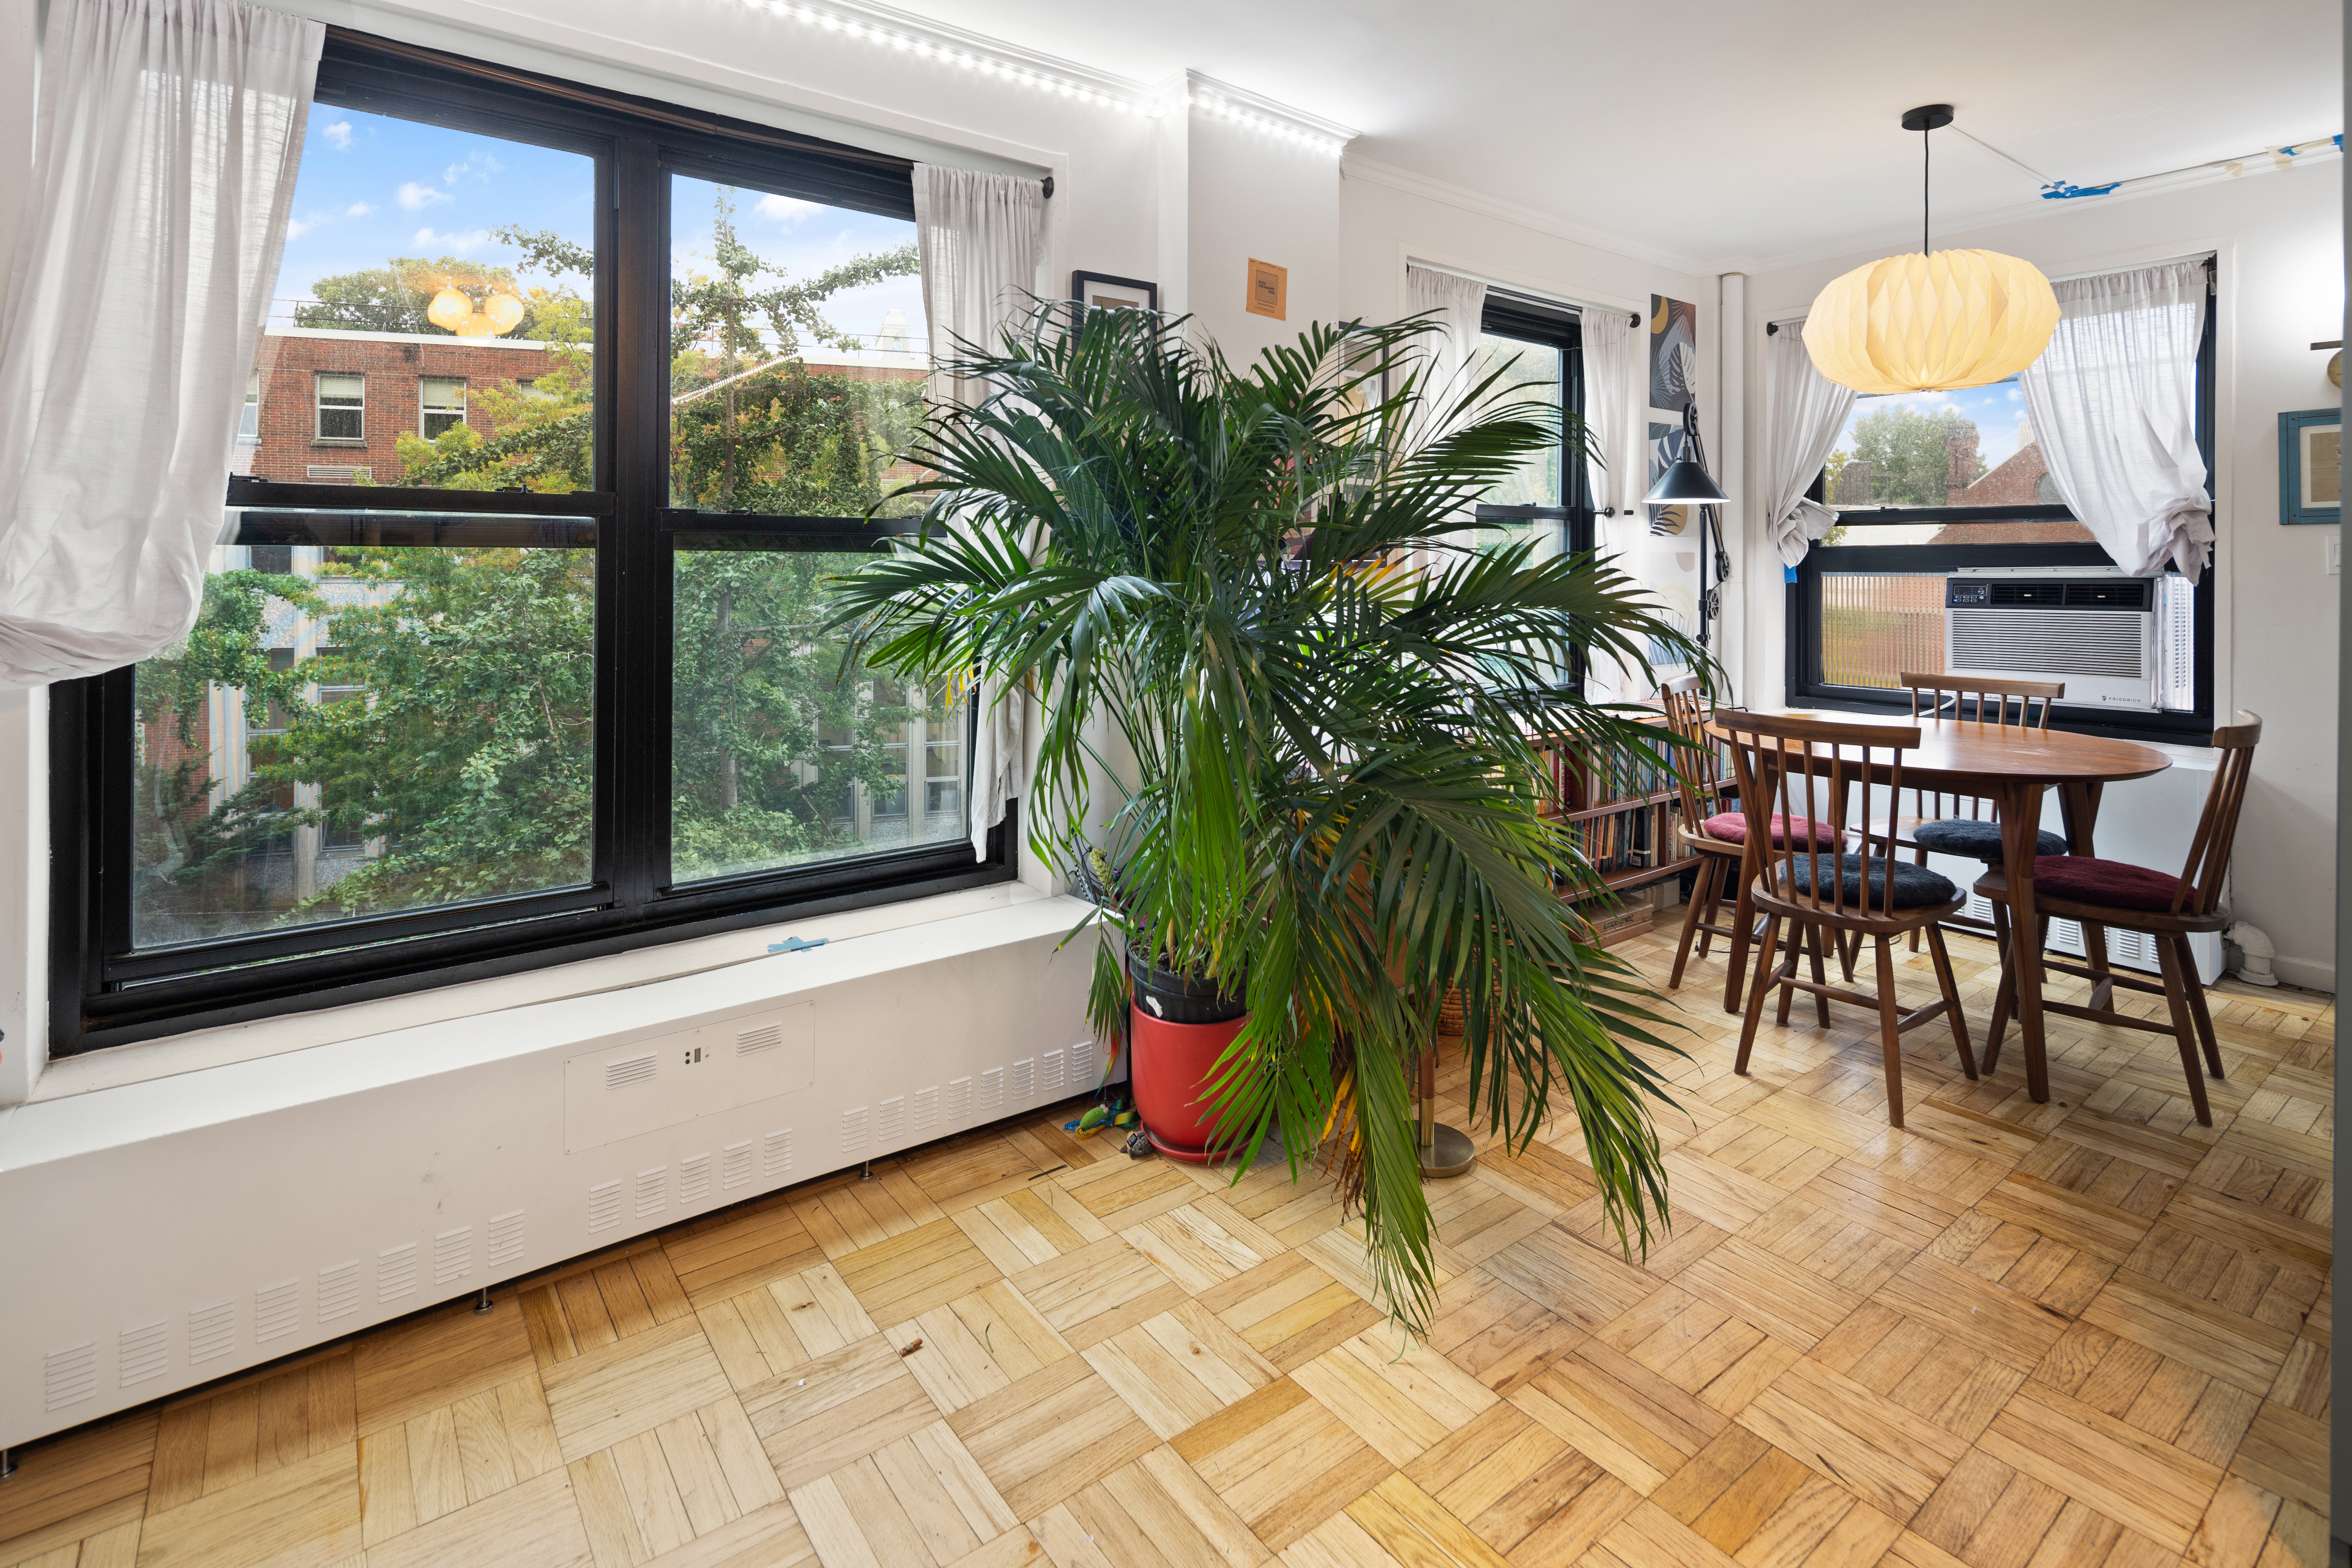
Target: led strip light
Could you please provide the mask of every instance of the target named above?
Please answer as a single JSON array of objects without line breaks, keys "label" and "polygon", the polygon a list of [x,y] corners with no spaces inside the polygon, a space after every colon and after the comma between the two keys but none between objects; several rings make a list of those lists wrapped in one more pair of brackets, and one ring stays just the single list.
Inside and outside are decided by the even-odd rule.
[{"label": "led strip light", "polygon": [[[1142,85],[1045,57],[1027,55],[966,33],[880,8],[806,4],[804,0],[743,0],[750,9],[922,60],[933,61],[1016,87],[1139,118],[1157,119],[1171,105]],[[1355,133],[1349,129],[1297,112],[1258,96],[1187,72],[1181,102],[1191,109],[1251,129],[1279,141],[1337,157]]]}]

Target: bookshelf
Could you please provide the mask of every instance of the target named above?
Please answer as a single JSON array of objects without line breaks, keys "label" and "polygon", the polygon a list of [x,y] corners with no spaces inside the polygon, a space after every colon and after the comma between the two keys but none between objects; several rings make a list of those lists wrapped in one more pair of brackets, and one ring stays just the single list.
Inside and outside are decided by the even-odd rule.
[{"label": "bookshelf", "polygon": [[[1548,749],[1553,784],[1553,803],[1547,813],[1564,823],[1610,892],[1623,893],[1664,882],[1697,865],[1698,856],[1682,851],[1675,833],[1681,800],[1673,774],[1659,764],[1623,749],[1589,763],[1562,746]],[[1663,729],[1663,714],[1654,722]]]}]

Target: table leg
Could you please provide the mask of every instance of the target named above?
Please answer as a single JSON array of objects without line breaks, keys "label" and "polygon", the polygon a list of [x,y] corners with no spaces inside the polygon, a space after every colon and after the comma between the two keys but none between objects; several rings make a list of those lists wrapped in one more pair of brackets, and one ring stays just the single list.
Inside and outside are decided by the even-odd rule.
[{"label": "table leg", "polygon": [[[2103,786],[2097,784],[2061,785],[2060,803],[2071,855],[2087,857],[2094,856],[2094,831]],[[2087,966],[2092,972],[2094,988],[2086,1005],[2096,1010],[2113,1010],[2113,986],[2105,926],[2084,921],[2083,931]]]},{"label": "table leg", "polygon": [[2011,954],[2017,1016],[2030,1098],[2037,1103],[2050,1100],[2042,996],[2042,973],[2039,921],[2032,884],[2036,843],[2044,785],[2037,781],[2005,784],[2002,804],[2005,871],[2011,903]]}]

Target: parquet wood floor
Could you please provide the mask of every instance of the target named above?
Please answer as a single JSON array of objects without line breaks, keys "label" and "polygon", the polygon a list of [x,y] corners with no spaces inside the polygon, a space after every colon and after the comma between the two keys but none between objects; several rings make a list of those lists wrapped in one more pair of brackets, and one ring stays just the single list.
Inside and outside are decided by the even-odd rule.
[{"label": "parquet wood floor", "polygon": [[[461,1304],[31,1448],[0,1494],[0,1568],[469,1564],[831,1568],[2315,1568],[2325,1560],[2334,1010],[2325,997],[2224,986],[2213,999],[2229,1078],[2213,1085],[2214,1127],[2194,1122],[2168,1041],[2072,1019],[2051,1021],[2052,1102],[2029,1101],[2015,1064],[1972,1086],[1930,1030],[1906,1039],[1910,1129],[1887,1128],[1874,1015],[1763,1031],[1751,1078],[1735,1077],[1717,957],[1688,977],[1685,1056],[1660,1058],[1682,1106],[1664,1116],[1675,1222],[1643,1258],[1618,1251],[1566,1118],[1516,1159],[1489,1147],[1471,1175],[1435,1188],[1443,1308],[1426,1343],[1402,1343],[1373,1306],[1361,1247],[1323,1181],[1295,1184],[1277,1161],[1233,1180],[1064,1135],[1065,1107],[704,1218],[503,1289],[488,1318]],[[1954,942],[1972,1023],[1988,1013],[1995,977],[1982,943]],[[1663,935],[1627,951],[1655,974],[1671,955]],[[1923,958],[1904,961],[1906,993],[1933,989]],[[1460,1069],[1441,1084],[1462,1124]]]}]

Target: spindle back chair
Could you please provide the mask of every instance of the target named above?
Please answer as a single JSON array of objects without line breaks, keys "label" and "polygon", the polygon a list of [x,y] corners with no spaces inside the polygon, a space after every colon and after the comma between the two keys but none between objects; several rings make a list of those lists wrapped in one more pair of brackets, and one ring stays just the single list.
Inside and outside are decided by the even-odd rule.
[{"label": "spindle back chair", "polygon": [[[1950,964],[1936,921],[1959,908],[1963,895],[1947,878],[1899,858],[1891,820],[1857,835],[1853,853],[1806,836],[1772,837],[1769,819],[1840,822],[1856,786],[1901,790],[1904,752],[1919,744],[1918,729],[1832,721],[1814,716],[1721,711],[1713,724],[1730,742],[1734,784],[1748,823],[1746,874],[1752,905],[1766,917],[1754,980],[1748,996],[1736,1071],[1746,1074],[1768,989],[1780,991],[1779,1022],[1785,1026],[1795,990],[1813,994],[1819,1021],[1827,1027],[1831,999],[1876,1009],[1880,1018],[1890,1122],[1904,1126],[1899,1036],[1940,1015],[1948,1016],[1963,1069],[1971,1080],[1978,1076]],[[1898,1015],[1892,938],[1925,929],[1940,994],[1937,1000],[1908,1014]],[[1850,938],[1873,942],[1877,960],[1874,994],[1831,985],[1825,977],[1824,942]],[[1783,925],[1790,926],[1789,950],[1776,973],[1772,963]],[[1810,956],[1812,979],[1796,977],[1801,956]]]}]

